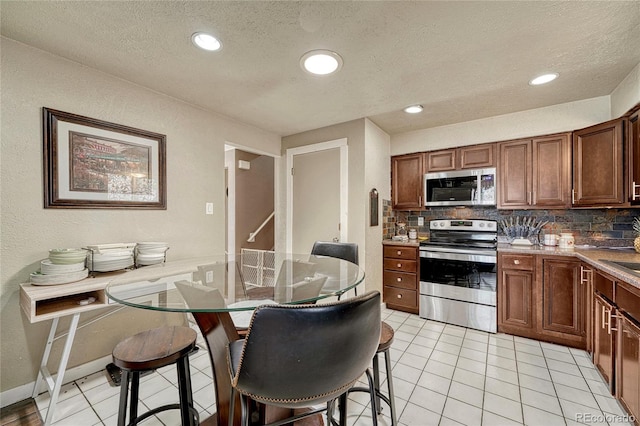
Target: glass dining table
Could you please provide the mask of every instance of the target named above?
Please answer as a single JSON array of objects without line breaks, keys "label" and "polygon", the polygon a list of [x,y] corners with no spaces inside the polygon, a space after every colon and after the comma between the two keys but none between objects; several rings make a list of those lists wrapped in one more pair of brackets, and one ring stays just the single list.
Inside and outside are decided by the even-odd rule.
[{"label": "glass dining table", "polygon": [[[233,424],[240,424],[240,403],[236,401],[234,413],[230,413],[231,382],[228,371],[226,353],[229,342],[242,338],[248,327],[253,310],[258,306],[268,304],[328,303],[339,298],[363,282],[365,273],[358,265],[339,259],[317,255],[268,252],[266,257],[256,258],[254,254],[246,255],[195,258],[168,262],[138,269],[111,281],[105,289],[108,297],[113,301],[130,307],[158,311],[191,314],[206,341],[211,363],[216,404],[216,412],[211,418],[203,420],[200,424],[213,425],[227,425],[230,415],[234,417]],[[287,414],[274,407],[261,407],[261,415],[271,420]]]}]

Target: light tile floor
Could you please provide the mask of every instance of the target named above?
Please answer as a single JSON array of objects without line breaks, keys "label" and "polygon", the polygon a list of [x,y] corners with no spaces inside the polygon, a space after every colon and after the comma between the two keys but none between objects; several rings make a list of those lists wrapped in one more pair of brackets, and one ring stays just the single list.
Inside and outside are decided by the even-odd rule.
[{"label": "light tile floor", "polygon": [[[382,318],[395,329],[395,337],[391,351],[398,423],[405,426],[452,425],[538,425],[542,426],[591,424],[600,425],[631,425],[627,414],[609,392],[586,352],[561,346],[503,334],[492,334],[422,319],[415,315],[384,309]],[[101,371],[63,386],[54,421],[55,426],[116,425],[119,389],[108,384],[105,372]],[[175,367],[160,370],[141,379],[140,411],[178,400]],[[190,358],[194,399],[202,419],[216,410],[211,369],[206,351],[203,345],[201,350]],[[371,414],[366,393],[351,393],[348,408],[349,426],[371,425]],[[145,421],[145,425],[180,425],[177,410],[172,410]],[[48,396],[44,393],[35,400],[45,418]],[[378,424],[390,425],[389,410],[385,407]],[[381,374],[384,381],[384,363],[381,358]]]}]

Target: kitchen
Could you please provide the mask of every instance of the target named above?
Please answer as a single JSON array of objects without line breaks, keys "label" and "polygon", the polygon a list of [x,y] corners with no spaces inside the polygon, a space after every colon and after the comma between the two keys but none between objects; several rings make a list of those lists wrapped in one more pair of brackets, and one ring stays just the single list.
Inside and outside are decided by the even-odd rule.
[{"label": "kitchen", "polygon": [[[47,331],[45,327],[28,324],[19,312],[17,289],[49,248],[60,246],[74,247],[96,241],[105,242],[134,239],[147,240],[152,236],[172,243],[171,255],[177,257],[193,256],[202,251],[223,252],[220,241],[224,240],[222,210],[215,207],[224,204],[222,144],[231,141],[277,155],[292,147],[344,137],[349,138],[351,171],[350,238],[363,246],[362,262],[370,285],[382,287],[381,229],[363,225],[368,213],[364,196],[374,187],[379,189],[382,200],[391,200],[389,156],[431,150],[579,129],[620,116],[639,101],[640,71],[637,65],[629,68],[611,90],[596,96],[543,106],[533,105],[519,112],[504,112],[451,124],[390,135],[383,132],[372,120],[345,116],[346,122],[334,125],[324,124],[281,134],[258,127],[239,124],[235,121],[148,90],[8,38],[2,38],[3,83],[2,112],[2,184],[3,188],[2,219],[3,246],[2,259],[2,392],[18,388],[33,381]],[[47,106],[144,128],[167,134],[169,154],[168,174],[169,210],[153,212],[42,210],[42,197],[40,108]],[[97,335],[109,335],[108,339],[81,346],[71,363],[79,366],[107,354],[116,342],[127,335],[118,325],[123,321],[135,322],[134,313],[129,313],[81,331],[82,343]],[[199,207],[209,200],[214,201],[214,216],[205,216]],[[475,215],[475,209],[457,209],[457,215]],[[20,366],[11,369],[4,363],[11,359],[20,360]],[[585,224],[590,220],[576,212],[576,223]],[[183,173],[183,164],[190,164],[189,173]],[[602,211],[597,217],[606,217],[612,213]],[[207,183],[193,187],[194,181]],[[432,219],[442,218],[440,211]],[[209,238],[201,238],[204,229]],[[165,223],[175,224],[171,230]]]}]

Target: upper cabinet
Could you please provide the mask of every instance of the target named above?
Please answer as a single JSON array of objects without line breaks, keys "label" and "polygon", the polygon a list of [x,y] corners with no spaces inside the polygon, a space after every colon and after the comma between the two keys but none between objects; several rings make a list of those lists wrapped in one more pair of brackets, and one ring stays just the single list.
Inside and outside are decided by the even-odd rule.
[{"label": "upper cabinet", "polygon": [[416,210],[424,208],[422,197],[423,195],[423,176],[424,172],[423,163],[423,154],[419,153],[391,157],[392,208],[399,210]]},{"label": "upper cabinet", "polygon": [[498,143],[498,208],[513,209],[558,208],[565,208],[570,206],[571,162],[571,149],[570,134],[555,135]]},{"label": "upper cabinet", "polygon": [[587,206],[592,207],[621,205],[625,203],[623,159],[623,127],[624,119],[618,119],[575,131],[573,135],[573,206],[580,207]]},{"label": "upper cabinet", "polygon": [[495,143],[489,143],[483,144],[443,150],[429,152],[425,153],[426,169],[426,173],[478,168],[495,167]]},{"label": "upper cabinet", "polygon": [[636,205],[640,204],[640,118],[640,109],[630,116],[628,121],[627,146],[628,170],[629,170],[628,183],[628,200],[632,205]]}]

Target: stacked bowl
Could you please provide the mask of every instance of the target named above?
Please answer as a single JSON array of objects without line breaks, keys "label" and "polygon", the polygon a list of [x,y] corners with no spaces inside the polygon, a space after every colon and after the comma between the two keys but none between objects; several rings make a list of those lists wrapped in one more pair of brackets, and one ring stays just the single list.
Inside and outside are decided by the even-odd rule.
[{"label": "stacked bowl", "polygon": [[112,244],[104,244],[87,246],[91,251],[89,265],[92,271],[99,272],[107,272],[120,270],[132,267],[134,264],[134,250],[135,244],[131,243],[116,243]]},{"label": "stacked bowl", "polygon": [[41,261],[39,272],[35,272],[30,275],[30,282],[35,285],[52,285],[63,284],[82,280],[88,276],[88,270],[85,265],[87,254],[87,249],[53,249],[49,251],[49,258]]},{"label": "stacked bowl", "polygon": [[152,265],[162,263],[165,261],[165,254],[169,247],[166,242],[139,242],[136,246],[136,264],[142,266]]}]

